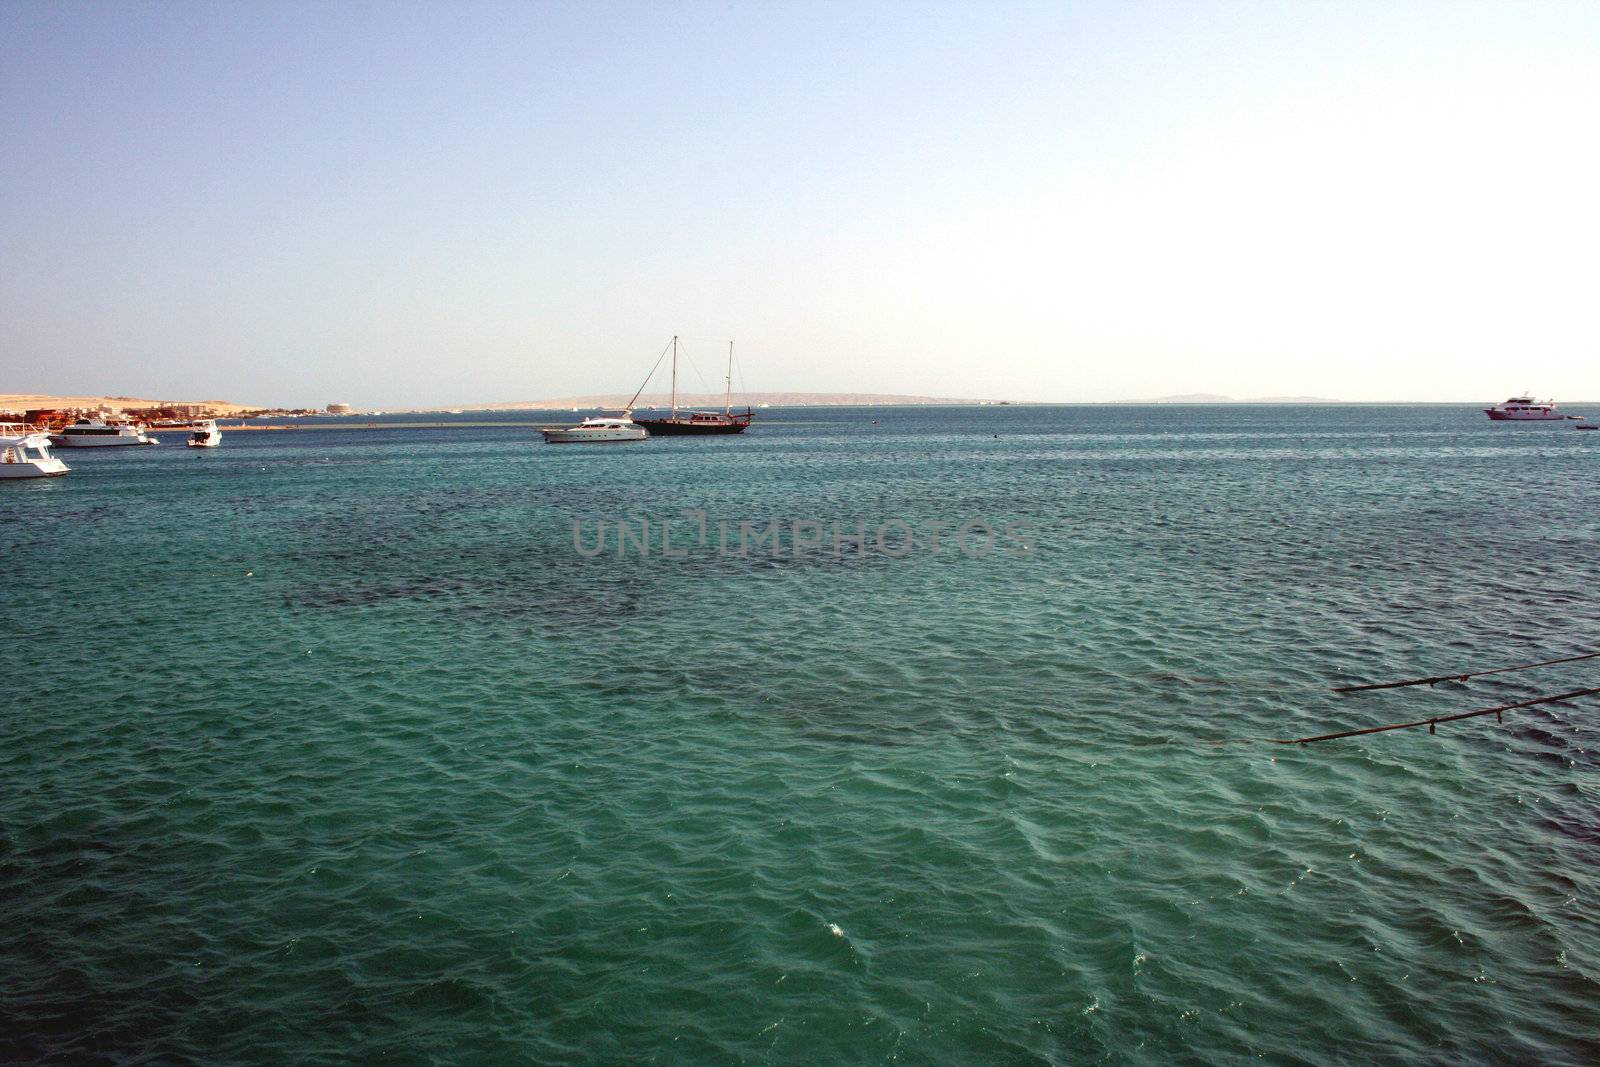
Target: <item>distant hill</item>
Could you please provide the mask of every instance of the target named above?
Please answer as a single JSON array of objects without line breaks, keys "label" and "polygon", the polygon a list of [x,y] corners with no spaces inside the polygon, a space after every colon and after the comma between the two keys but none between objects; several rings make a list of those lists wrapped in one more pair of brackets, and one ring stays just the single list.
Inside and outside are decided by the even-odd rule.
[{"label": "distant hill", "polygon": [[[890,394],[767,392],[736,396],[732,405],[736,408],[766,404],[775,407],[808,406],[896,406],[919,405],[972,405],[994,402],[969,399]],[[628,403],[630,394],[599,394],[538,400],[475,404],[451,405],[455,408],[475,410],[545,410],[603,408],[619,409]],[[679,393],[678,407],[712,410],[723,409],[725,394],[701,394]],[[634,404],[636,409],[669,407],[670,394],[648,394],[640,397]],[[427,410],[449,410],[443,407]]]},{"label": "distant hill", "polygon": [[1234,403],[1257,404],[1336,404],[1345,402],[1327,398],[1307,396],[1287,396],[1238,399],[1220,394],[1195,393],[1174,395],[1156,398],[1122,401],[1117,403],[1138,404],[1229,404]]},{"label": "distant hill", "polygon": [[1170,395],[1165,397],[1123,401],[1123,403],[1150,404],[1196,404],[1219,403],[1232,403],[1237,402],[1232,398],[1224,395],[1204,393]]}]

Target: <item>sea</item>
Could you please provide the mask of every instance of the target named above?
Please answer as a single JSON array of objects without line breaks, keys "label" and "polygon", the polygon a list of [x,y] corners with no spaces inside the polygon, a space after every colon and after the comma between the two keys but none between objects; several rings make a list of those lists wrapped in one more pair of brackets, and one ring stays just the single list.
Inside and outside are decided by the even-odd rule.
[{"label": "sea", "polygon": [[1600,659],[1354,695],[1332,687],[1514,666],[1594,651],[1600,574],[1600,433],[1492,423],[1468,406],[1207,406],[770,408],[744,436],[545,446],[534,428],[578,415],[510,413],[301,420],[285,431],[228,431],[219,450],[184,449],[180,430],[152,449],[63,450],[69,477],[0,484],[6,670],[0,726],[0,1063],[847,1064],[1600,1063],[1600,700],[1577,699],[1437,725],[1308,744],[1274,742],[1497,706],[1600,685]]}]

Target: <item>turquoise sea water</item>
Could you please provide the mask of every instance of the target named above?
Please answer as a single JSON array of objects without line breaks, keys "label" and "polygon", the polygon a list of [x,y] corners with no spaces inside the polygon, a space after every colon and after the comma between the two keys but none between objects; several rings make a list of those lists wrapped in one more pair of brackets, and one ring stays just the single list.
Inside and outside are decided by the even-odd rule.
[{"label": "turquoise sea water", "polygon": [[[1600,434],[1491,424],[1467,407],[805,409],[769,412],[743,438],[550,447],[525,428],[229,433],[222,448],[67,452],[69,478],[0,486],[8,679],[0,722],[0,1060],[11,1062],[777,1063],[1590,1062],[1600,1059],[1600,706],[1593,701],[1307,747],[1239,743],[1417,718],[1600,684],[1600,660],[1429,688],[1339,697],[1326,686],[1541,660],[1595,648],[1600,562]],[[685,557],[583,555],[601,521],[665,519]],[[931,523],[1029,523],[1034,552],[929,550]],[[824,548],[717,552],[715,528],[819,523]],[[869,535],[894,519],[924,536],[908,553]],[[684,508],[705,509],[710,545],[682,544]],[[868,529],[868,550],[834,552],[832,523]]]}]

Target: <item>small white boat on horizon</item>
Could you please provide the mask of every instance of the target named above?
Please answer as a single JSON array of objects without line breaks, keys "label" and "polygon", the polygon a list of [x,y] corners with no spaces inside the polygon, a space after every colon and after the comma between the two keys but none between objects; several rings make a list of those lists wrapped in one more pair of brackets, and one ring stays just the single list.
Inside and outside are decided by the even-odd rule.
[{"label": "small white boat on horizon", "polygon": [[50,441],[49,436],[30,427],[18,424],[0,424],[0,478],[5,480],[62,476],[70,472],[70,468],[60,459],[50,454]]},{"label": "small white boat on horizon", "polygon": [[542,434],[546,443],[610,443],[647,440],[649,433],[631,419],[631,412],[625,412],[621,417],[589,417],[575,427],[542,430]]},{"label": "small white boat on horizon", "polygon": [[60,431],[49,435],[50,442],[57,447],[105,447],[159,445],[159,439],[147,436],[144,425],[127,422],[109,422],[98,419],[81,418]]},{"label": "small white boat on horizon", "polygon": [[194,448],[212,448],[219,447],[222,442],[222,434],[214,420],[203,420],[192,425],[192,431],[187,441],[187,447]]}]

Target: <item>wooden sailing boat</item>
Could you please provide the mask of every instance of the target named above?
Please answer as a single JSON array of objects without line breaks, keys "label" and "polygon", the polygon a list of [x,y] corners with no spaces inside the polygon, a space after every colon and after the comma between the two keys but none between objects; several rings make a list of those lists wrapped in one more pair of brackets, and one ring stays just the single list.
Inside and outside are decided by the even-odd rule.
[{"label": "wooden sailing boat", "polygon": [[726,379],[725,410],[720,413],[712,411],[686,411],[680,415],[677,397],[677,374],[678,336],[673,336],[672,357],[671,415],[664,418],[634,418],[635,423],[646,428],[652,436],[671,435],[721,435],[741,433],[750,426],[754,416],[753,409],[747,408],[745,413],[734,413],[731,409],[731,376],[733,360],[733,342],[729,341],[729,353]]}]

